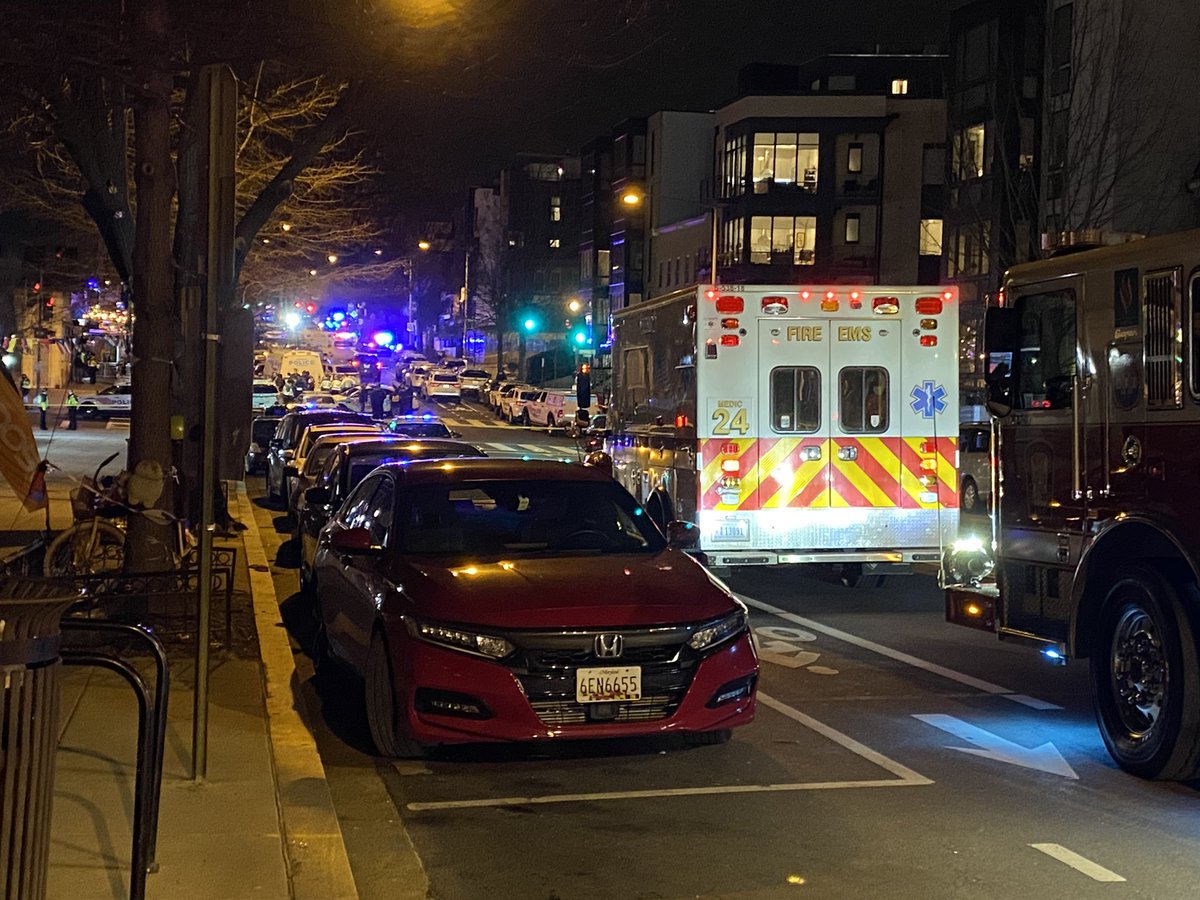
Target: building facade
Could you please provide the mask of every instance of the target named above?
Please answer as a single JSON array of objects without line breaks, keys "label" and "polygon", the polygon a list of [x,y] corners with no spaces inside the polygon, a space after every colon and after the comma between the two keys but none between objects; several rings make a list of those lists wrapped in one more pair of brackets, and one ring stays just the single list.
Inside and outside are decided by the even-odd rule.
[{"label": "building facade", "polygon": [[738,97],[716,110],[716,205],[718,217],[718,280],[757,283],[938,283],[940,270],[945,113],[943,94],[944,56],[827,56],[798,67],[753,66],[742,71]]}]

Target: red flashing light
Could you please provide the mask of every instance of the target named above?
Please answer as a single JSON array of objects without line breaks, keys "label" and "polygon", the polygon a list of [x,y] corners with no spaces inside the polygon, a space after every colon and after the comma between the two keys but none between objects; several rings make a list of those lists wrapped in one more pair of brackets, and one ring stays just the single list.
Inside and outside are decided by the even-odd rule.
[{"label": "red flashing light", "polygon": [[917,313],[923,315],[933,315],[940,314],[943,310],[943,302],[941,298],[937,297],[920,297],[915,302],[915,308]]},{"label": "red flashing light", "polygon": [[584,363],[581,365],[580,372],[582,374],[588,374],[590,371],[590,366],[588,363]]},{"label": "red flashing light", "polygon": [[705,293],[706,298],[710,300],[714,300],[717,296],[717,292],[713,289],[708,289]]},{"label": "red flashing light", "polygon": [[876,297],[872,299],[872,310],[875,314],[882,315],[896,315],[899,311],[899,299],[896,297]]},{"label": "red flashing light", "polygon": [[720,447],[720,452],[724,454],[739,454],[739,445],[734,442],[727,442]]},{"label": "red flashing light", "polygon": [[49,308],[53,308],[55,305],[55,299],[52,297],[48,297],[45,302],[45,305]]},{"label": "red flashing light", "polygon": [[857,310],[862,308],[862,302],[860,293],[857,291],[852,291],[849,296],[849,305],[851,309]]},{"label": "red flashing light", "polygon": [[741,314],[744,310],[744,301],[742,297],[731,295],[723,295],[716,300],[716,312],[723,314]]},{"label": "red flashing light", "polygon": [[305,308],[307,313],[311,314],[315,313],[317,308],[315,304],[309,303]]},{"label": "red flashing light", "polygon": [[937,346],[938,338],[933,335],[922,335],[920,338],[920,345],[923,347],[932,347]]},{"label": "red flashing light", "polygon": [[803,301],[807,301],[811,298],[811,293],[807,290],[803,290],[800,292],[800,296]]},{"label": "red flashing light", "polygon": [[685,428],[688,424],[688,420],[686,415],[679,414],[675,418],[675,428]]},{"label": "red flashing light", "polygon": [[947,290],[942,295],[944,300],[948,302],[953,301],[954,297],[953,291]]},{"label": "red flashing light", "polygon": [[720,338],[720,344],[723,346],[739,346],[740,342],[740,337],[735,334],[723,334]]},{"label": "red flashing light", "polygon": [[919,452],[923,454],[931,455],[936,453],[936,443],[931,440],[925,440],[920,443]]},{"label": "red flashing light", "polygon": [[301,309],[305,306],[304,305],[302,301],[295,301],[293,306],[297,309]]},{"label": "red flashing light", "polygon": [[737,329],[739,326],[739,319],[735,318],[723,318],[721,321],[722,328],[729,329]]},{"label": "red flashing light", "polygon": [[41,292],[42,287],[41,281],[33,283],[32,290],[35,293]]},{"label": "red flashing light", "polygon": [[839,302],[834,291],[831,290],[826,292],[825,296],[821,303],[821,310],[827,312],[837,312],[839,309]]}]

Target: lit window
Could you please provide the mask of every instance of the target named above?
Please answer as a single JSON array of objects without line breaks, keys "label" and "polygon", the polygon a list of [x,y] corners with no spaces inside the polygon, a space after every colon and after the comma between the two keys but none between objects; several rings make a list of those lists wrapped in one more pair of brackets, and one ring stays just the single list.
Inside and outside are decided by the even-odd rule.
[{"label": "lit window", "polygon": [[799,216],[795,218],[794,231],[794,264],[803,265],[812,265],[815,261],[816,218],[811,216]]},{"label": "lit window", "polygon": [[757,133],[754,137],[752,179],[756,192],[761,193],[768,189],[768,183],[789,184],[800,184],[807,190],[816,190],[818,158],[819,154],[819,135],[815,133]]},{"label": "lit window", "polygon": [[953,137],[952,155],[953,163],[953,173],[958,180],[966,180],[984,176],[986,167],[986,126],[982,122],[957,131]]},{"label": "lit window", "polygon": [[845,227],[844,231],[845,243],[850,244],[858,243],[860,239],[860,235],[861,215],[857,213],[847,213],[845,221]]},{"label": "lit window", "polygon": [[854,174],[862,173],[863,168],[863,143],[849,143],[847,159],[847,172]]},{"label": "lit window", "polygon": [[561,197],[555,196],[550,198],[550,220],[554,222],[562,221],[562,204]]},{"label": "lit window", "polygon": [[923,256],[940,256],[942,252],[943,226],[943,219],[922,219],[920,223],[919,254]]},{"label": "lit window", "polygon": [[893,79],[891,86],[891,93],[894,95],[906,95],[908,92],[908,79]]},{"label": "lit window", "polygon": [[560,247],[560,239],[556,238],[550,238],[549,241],[549,248],[556,249]]}]

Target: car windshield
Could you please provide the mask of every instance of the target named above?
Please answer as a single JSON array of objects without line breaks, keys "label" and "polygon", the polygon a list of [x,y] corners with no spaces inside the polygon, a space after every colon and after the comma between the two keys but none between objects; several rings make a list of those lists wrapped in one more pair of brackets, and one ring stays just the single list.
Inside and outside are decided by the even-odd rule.
[{"label": "car windshield", "polygon": [[256,394],[277,394],[277,389],[273,383],[255,383],[252,388],[252,392]]},{"label": "car windshield", "polygon": [[450,430],[444,423],[420,423],[400,422],[392,424],[391,431],[396,434],[409,437],[424,438],[448,438],[452,437]]},{"label": "car windshield", "polygon": [[666,546],[665,539],[630,495],[613,482],[576,482],[552,480],[515,480],[419,485],[407,490],[398,512],[396,544],[399,553],[477,558],[527,554],[658,553]]}]

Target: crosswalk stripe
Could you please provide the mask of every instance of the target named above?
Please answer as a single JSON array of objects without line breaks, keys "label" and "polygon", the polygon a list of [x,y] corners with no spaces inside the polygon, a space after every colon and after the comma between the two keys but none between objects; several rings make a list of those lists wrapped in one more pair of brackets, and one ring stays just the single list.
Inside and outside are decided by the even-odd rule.
[{"label": "crosswalk stripe", "polygon": [[504,452],[518,452],[518,448],[509,445],[496,442],[489,442],[486,446],[500,450]]},{"label": "crosswalk stripe", "polygon": [[528,444],[520,444],[517,446],[523,449],[538,453],[553,453],[555,452],[553,448],[548,448],[544,446]]}]

